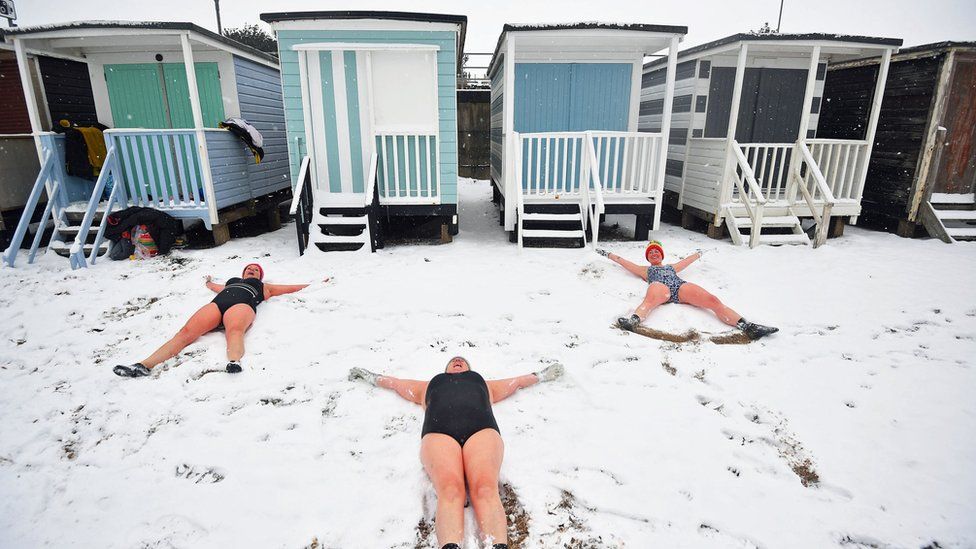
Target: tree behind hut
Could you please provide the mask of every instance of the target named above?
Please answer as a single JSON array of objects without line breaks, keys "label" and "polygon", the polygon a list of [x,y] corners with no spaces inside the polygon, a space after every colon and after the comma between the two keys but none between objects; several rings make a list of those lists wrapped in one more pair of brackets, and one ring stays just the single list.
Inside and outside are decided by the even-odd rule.
[{"label": "tree behind hut", "polygon": [[246,24],[239,28],[229,28],[224,30],[224,36],[261,51],[276,56],[278,51],[277,42],[272,36],[256,24]]}]

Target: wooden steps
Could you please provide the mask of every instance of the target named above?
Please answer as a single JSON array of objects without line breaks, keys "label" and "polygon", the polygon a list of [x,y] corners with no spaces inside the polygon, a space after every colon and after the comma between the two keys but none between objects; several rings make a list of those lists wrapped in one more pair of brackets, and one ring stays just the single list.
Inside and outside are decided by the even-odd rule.
[{"label": "wooden steps", "polygon": [[810,237],[803,231],[799,217],[793,214],[764,216],[758,228],[754,227],[754,221],[748,216],[736,216],[731,209],[727,208],[726,212],[725,221],[734,244],[741,245],[750,243],[752,233],[758,230],[759,234],[758,244],[775,246],[788,244],[793,245],[811,245]]},{"label": "wooden steps", "polygon": [[317,208],[313,214],[311,226],[318,229],[310,231],[309,242],[323,252],[353,252],[357,251],[369,253],[373,251],[370,229],[370,222],[368,210],[361,205],[347,206],[331,205]]},{"label": "wooden steps", "polygon": [[519,238],[523,247],[543,247],[558,248],[573,247],[577,248],[585,246],[586,239],[583,223],[583,217],[578,205],[548,204],[525,204],[523,213],[516,229],[519,233]]},{"label": "wooden steps", "polygon": [[973,193],[959,194],[933,193],[928,201],[923,204],[919,216],[923,224],[930,235],[949,243],[957,241],[969,241],[976,240],[976,197]]}]

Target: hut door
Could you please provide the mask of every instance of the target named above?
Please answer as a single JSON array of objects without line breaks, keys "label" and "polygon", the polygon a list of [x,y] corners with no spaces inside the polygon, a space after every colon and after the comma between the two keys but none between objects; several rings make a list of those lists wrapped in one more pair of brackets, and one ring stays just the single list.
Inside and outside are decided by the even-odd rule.
[{"label": "hut door", "polygon": [[938,193],[949,193],[966,194],[976,192],[976,124],[976,105],[972,94],[976,87],[976,61],[959,60],[954,64],[952,81],[948,90],[946,112],[941,123],[947,127],[946,140],[939,161],[938,174],[932,191]]},{"label": "hut door", "polygon": [[[735,139],[741,143],[794,143],[797,139],[805,89],[807,71],[791,69],[747,68],[744,76]],[[724,138],[727,134],[735,76],[735,67],[712,67],[704,137]]]}]

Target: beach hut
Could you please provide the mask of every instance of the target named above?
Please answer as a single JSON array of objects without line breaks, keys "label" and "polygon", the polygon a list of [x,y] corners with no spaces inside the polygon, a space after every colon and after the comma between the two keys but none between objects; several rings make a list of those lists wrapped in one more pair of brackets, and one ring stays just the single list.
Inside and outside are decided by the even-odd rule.
[{"label": "beach hut", "polygon": [[[709,235],[721,239],[724,225],[735,244],[810,244],[801,220],[812,219],[815,226],[813,246],[823,245],[832,225],[835,234],[841,234],[845,217],[854,222],[861,211],[861,196],[881,104],[880,95],[868,105],[862,134],[845,139],[823,139],[818,128],[825,79],[829,65],[867,56],[880,55],[880,74],[872,83],[876,90],[884,88],[890,56],[903,42],[898,39],[811,33],[807,34],[737,34],[685,50],[679,54],[665,184],[667,202],[681,210],[683,226],[692,227],[699,218],[709,223]],[[661,121],[665,65],[660,59],[645,66],[641,127],[657,127]]]},{"label": "beach hut", "polygon": [[[873,151],[868,168],[863,199],[864,214],[906,237],[914,236],[922,225],[931,236],[947,242],[976,239],[976,146],[976,42],[941,42],[901,50],[892,58]],[[867,109],[874,92],[873,85],[882,60],[871,58],[829,66],[820,127],[821,137],[858,139],[863,133]]]},{"label": "beach hut", "polygon": [[599,223],[604,214],[636,214],[636,239],[647,239],[648,230],[659,226],[666,135],[670,116],[661,125],[638,132],[642,67],[646,56],[659,54],[666,73],[661,91],[667,98],[665,112],[670,112],[677,46],[688,27],[641,24],[584,23],[552,25],[504,25],[487,72],[491,82],[491,176],[495,201],[499,204],[501,221],[514,242],[539,246],[583,246],[588,228],[593,244],[598,238]]},{"label": "beach hut", "polygon": [[[269,55],[189,23],[167,22],[110,22],[98,21],[6,29],[5,42],[13,48],[39,169],[12,242],[3,258],[11,267],[43,194],[47,199],[41,219],[43,225],[53,221],[54,231],[49,247],[70,256],[73,268],[91,264],[108,246],[103,242],[106,212],[133,206],[150,207],[184,220],[201,220],[220,244],[229,238],[228,223],[261,210],[276,213],[278,203],[290,197],[283,115],[277,59]],[[111,128],[103,133],[106,151],[102,168],[94,181],[66,174],[64,136],[49,131],[56,115],[52,90],[70,91],[75,86],[61,76],[46,79],[41,87],[32,74],[33,58],[69,62],[75,80],[85,93],[90,87],[91,99],[66,117],[76,123],[97,122]],[[240,138],[217,125],[221,120],[242,116],[262,133],[264,154],[260,163]],[[37,230],[28,258],[33,260],[44,231]]]},{"label": "beach hut", "polygon": [[[26,99],[23,92],[17,59],[13,45],[4,41],[4,33],[0,29],[0,168],[0,248],[6,249],[29,196],[39,170]],[[97,122],[93,98],[86,65],[79,62],[27,53],[28,70],[36,95],[42,98],[46,107],[39,113],[43,130],[50,130],[56,122],[62,119],[69,119],[80,125],[90,125]]]},{"label": "beach hut", "polygon": [[457,162],[457,118],[456,81],[463,48],[467,17],[454,15],[369,11],[318,11],[262,14],[261,18],[275,30],[278,41],[295,200],[293,210],[298,217],[299,248],[302,253],[310,243],[322,251],[373,251],[383,245],[382,228],[406,220],[440,226],[442,239],[448,241],[458,228]]}]

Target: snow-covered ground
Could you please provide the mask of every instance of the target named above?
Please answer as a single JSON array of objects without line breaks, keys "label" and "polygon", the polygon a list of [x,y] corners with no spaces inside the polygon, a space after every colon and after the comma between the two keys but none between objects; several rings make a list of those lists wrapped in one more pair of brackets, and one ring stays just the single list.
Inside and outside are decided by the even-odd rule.
[{"label": "snow-covered ground", "polygon": [[[293,225],[271,234],[146,262],[108,262],[74,273],[56,256],[0,273],[0,547],[433,548],[423,508],[431,488],[418,459],[422,409],[386,391],[345,380],[352,365],[412,378],[432,378],[454,354],[463,354],[488,378],[531,372],[554,360],[567,365],[563,380],[530,388],[494,406],[507,448],[501,477],[521,547],[791,547],[976,548],[976,245],[914,240],[848,227],[845,236],[822,247],[741,248],[666,224],[652,236],[663,241],[670,260],[704,247],[705,257],[682,274],[713,291],[751,320],[780,326],[780,333],[754,345],[672,344],[612,329],[612,320],[636,306],[645,289],[641,281],[589,250],[516,249],[498,225],[487,182],[461,181],[462,231],[451,245],[393,245],[375,254],[297,254]],[[243,374],[206,373],[225,364],[222,333],[209,334],[145,380],[112,376],[111,365],[142,359],[212,297],[203,276],[234,277],[253,259],[263,263],[269,282],[334,281],[264,303],[249,335]],[[726,330],[710,313],[670,304],[653,313],[647,324],[673,332]],[[640,261],[644,242],[605,242],[605,247]]]}]

